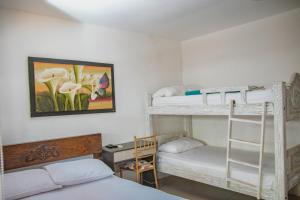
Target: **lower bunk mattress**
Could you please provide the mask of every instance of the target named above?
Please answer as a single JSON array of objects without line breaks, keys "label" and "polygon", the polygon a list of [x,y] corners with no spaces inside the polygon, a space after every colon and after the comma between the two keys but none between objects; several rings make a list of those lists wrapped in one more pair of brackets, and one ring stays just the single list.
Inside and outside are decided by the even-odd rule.
[{"label": "lower bunk mattress", "polygon": [[[164,168],[165,169],[170,169],[170,171],[176,171],[187,172],[196,176],[198,174],[220,178],[226,179],[226,148],[221,147],[207,146],[202,146],[185,152],[179,153],[174,153],[158,152],[158,167],[159,171],[165,172]],[[257,169],[245,166],[235,164],[231,164],[230,171],[231,177],[254,185],[258,185],[259,178]],[[274,185],[275,178],[274,176],[275,172],[274,165],[274,154],[265,153],[263,157],[263,175],[262,188],[268,190],[274,190]],[[251,163],[256,164],[258,163],[259,153],[257,152],[246,151],[233,149],[231,154],[233,159]]]}]

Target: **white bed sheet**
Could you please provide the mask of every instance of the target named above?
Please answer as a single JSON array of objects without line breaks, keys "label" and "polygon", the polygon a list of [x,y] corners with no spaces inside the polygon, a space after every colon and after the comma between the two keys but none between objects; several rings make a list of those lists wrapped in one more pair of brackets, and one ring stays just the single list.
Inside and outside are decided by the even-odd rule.
[{"label": "white bed sheet", "polygon": [[111,176],[100,180],[82,184],[66,187],[56,190],[40,194],[25,198],[22,200],[119,200],[124,199],[139,200],[143,199],[144,200],[182,200],[182,198],[163,192],[156,189],[144,186],[131,181],[126,180],[115,176]]},{"label": "white bed sheet", "polygon": [[[225,179],[226,175],[226,148],[210,146],[203,146],[184,152],[175,154],[171,153],[161,152],[158,153],[158,168],[164,168],[168,167],[186,171],[196,174],[204,174],[220,178],[220,177]],[[253,168],[232,164],[231,171],[231,175],[232,177],[245,182],[257,185],[258,181],[258,170]],[[262,184],[264,189],[274,189],[274,154],[265,153],[263,159],[263,182]],[[252,163],[258,163],[258,159],[259,155],[258,152],[254,152],[237,150],[233,149],[232,152],[232,158]]]},{"label": "white bed sheet", "polygon": [[[203,104],[203,100],[202,95],[192,95],[188,96],[183,96],[161,97],[157,97],[153,99],[152,105],[155,106],[163,106],[174,105],[182,106],[187,105],[192,106],[201,105]],[[269,102],[273,102],[273,94],[272,89],[266,89],[264,90],[260,90],[248,91],[246,94],[246,99],[247,103],[258,103]],[[214,94],[208,94],[207,97],[207,103],[210,105],[220,105],[221,103],[221,97],[220,93],[216,93]],[[231,100],[235,100],[237,104],[238,103],[242,103],[241,95],[238,91],[237,93],[227,93],[226,96],[226,103],[228,104]]]}]

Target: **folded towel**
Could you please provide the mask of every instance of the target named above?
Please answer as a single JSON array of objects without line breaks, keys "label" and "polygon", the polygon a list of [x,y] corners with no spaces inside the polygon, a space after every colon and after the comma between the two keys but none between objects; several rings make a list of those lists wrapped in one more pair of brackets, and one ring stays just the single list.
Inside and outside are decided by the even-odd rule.
[{"label": "folded towel", "polygon": [[185,94],[186,96],[193,95],[200,95],[201,94],[200,90],[194,90],[190,91],[186,91]]}]

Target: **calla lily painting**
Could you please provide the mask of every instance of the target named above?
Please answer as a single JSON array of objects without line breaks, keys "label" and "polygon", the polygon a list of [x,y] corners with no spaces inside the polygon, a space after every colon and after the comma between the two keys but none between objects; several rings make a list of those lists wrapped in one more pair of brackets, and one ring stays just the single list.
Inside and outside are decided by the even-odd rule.
[{"label": "calla lily painting", "polygon": [[112,64],[65,60],[44,58],[28,57],[29,69],[30,92],[31,102],[31,117],[42,116],[60,115],[75,114],[88,113],[111,112],[115,112],[114,83],[113,65]]}]

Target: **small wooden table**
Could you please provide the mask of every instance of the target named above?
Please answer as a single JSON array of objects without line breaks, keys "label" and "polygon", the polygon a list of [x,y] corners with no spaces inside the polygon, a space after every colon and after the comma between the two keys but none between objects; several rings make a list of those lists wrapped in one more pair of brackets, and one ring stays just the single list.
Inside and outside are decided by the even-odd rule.
[{"label": "small wooden table", "polygon": [[120,148],[111,148],[103,147],[102,150],[102,160],[109,166],[110,166],[113,171],[118,172],[119,172],[119,166],[130,160],[134,159],[134,142],[129,142],[127,143],[117,144],[123,146]]},{"label": "small wooden table", "polygon": [[[129,161],[135,159],[134,152],[134,142],[128,142],[126,143],[118,144],[118,146],[120,145],[123,147],[119,148],[108,148],[104,146],[102,149],[102,160],[115,172],[119,172],[119,166],[124,164]],[[143,184],[150,186],[154,186],[155,188],[155,183],[153,177],[153,172],[149,171],[143,173]]]}]

